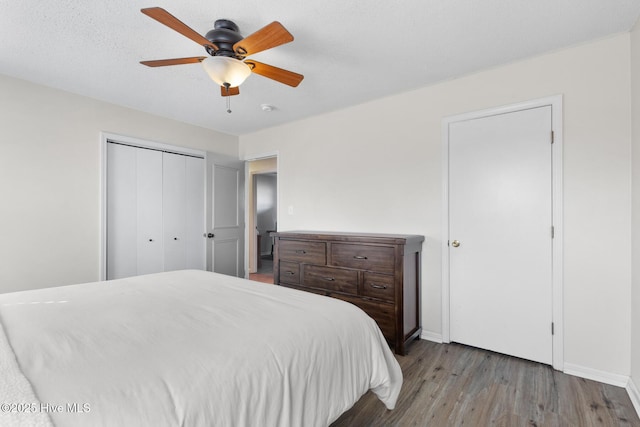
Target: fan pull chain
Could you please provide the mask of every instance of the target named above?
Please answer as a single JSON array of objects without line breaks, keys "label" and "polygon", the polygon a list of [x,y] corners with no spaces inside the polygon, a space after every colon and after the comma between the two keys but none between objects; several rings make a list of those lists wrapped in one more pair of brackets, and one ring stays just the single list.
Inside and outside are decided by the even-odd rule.
[{"label": "fan pull chain", "polygon": [[228,83],[224,83],[224,86],[226,90],[227,95],[226,98],[227,113],[231,113],[232,112],[230,108],[230,99],[231,97],[229,92],[230,84]]}]

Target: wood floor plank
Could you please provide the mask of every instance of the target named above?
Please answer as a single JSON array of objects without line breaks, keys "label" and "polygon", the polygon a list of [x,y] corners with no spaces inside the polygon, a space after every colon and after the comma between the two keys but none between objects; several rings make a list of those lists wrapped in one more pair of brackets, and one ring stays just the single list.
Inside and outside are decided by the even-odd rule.
[{"label": "wood floor plank", "polygon": [[373,393],[368,392],[354,406],[331,425],[332,427],[375,426],[393,427],[398,426],[494,426],[563,427],[568,426],[593,427],[640,427],[640,419],[624,389],[568,375],[554,370],[549,366],[457,344],[439,344],[422,340],[411,345],[408,356],[396,356],[404,373],[404,383],[395,409],[389,412]]}]

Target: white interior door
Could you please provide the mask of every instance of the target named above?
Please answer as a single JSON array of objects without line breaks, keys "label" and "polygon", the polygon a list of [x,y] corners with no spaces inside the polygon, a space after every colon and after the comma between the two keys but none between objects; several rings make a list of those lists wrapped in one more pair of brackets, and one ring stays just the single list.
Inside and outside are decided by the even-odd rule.
[{"label": "white interior door", "polygon": [[137,189],[136,185],[131,185],[137,181],[136,172],[136,148],[115,144],[107,144],[107,185],[106,192],[107,210],[106,233],[107,237],[106,254],[106,279],[113,279],[137,275],[137,214],[136,209]]},{"label": "white interior door", "polygon": [[163,205],[165,250],[164,255],[165,271],[184,269],[206,269],[205,251],[204,194],[204,159],[170,153],[163,153]]},{"label": "white interior door", "polygon": [[186,166],[186,225],[185,236],[186,246],[185,250],[186,266],[187,269],[195,269],[206,270],[206,265],[205,248],[206,244],[205,233],[205,188],[204,159],[189,156],[185,158]]},{"label": "white interior door", "polygon": [[136,241],[137,253],[137,275],[156,273],[164,271],[163,255],[164,251],[162,210],[163,206],[163,185],[162,181],[163,171],[163,153],[155,150],[128,147],[136,151],[136,182],[137,195],[136,204],[137,216],[133,216],[137,222],[137,237]]},{"label": "white interior door", "polygon": [[186,265],[185,251],[186,217],[186,179],[185,156],[168,153],[163,153],[163,203],[164,231],[164,257],[165,271],[169,271],[185,269]]},{"label": "white interior door", "polygon": [[212,271],[233,276],[244,277],[244,163],[235,159],[227,159],[214,155],[208,156],[210,162],[212,199],[211,214],[210,262],[209,266]]},{"label": "white interior door", "polygon": [[552,364],[552,204],[551,107],[547,106],[449,124],[449,258],[450,340],[548,364]]},{"label": "white interior door", "polygon": [[107,206],[107,279],[114,279],[163,271],[162,200],[162,152],[144,149],[118,144],[107,144],[108,163]]}]

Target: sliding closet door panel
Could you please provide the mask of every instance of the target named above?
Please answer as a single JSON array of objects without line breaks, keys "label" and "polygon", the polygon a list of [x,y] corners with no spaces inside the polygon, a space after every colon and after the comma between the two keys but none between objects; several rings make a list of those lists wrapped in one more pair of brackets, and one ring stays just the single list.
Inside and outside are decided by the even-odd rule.
[{"label": "sliding closet door panel", "polygon": [[191,157],[186,157],[186,234],[185,238],[186,242],[186,268],[206,270],[205,246],[206,242],[205,233],[205,227],[204,208],[205,204],[204,195],[204,159]]},{"label": "sliding closet door panel", "polygon": [[137,233],[136,206],[137,191],[136,184],[136,149],[132,147],[109,143],[107,147],[107,271],[107,279],[115,279],[137,275],[136,237]]},{"label": "sliding closet door panel", "polygon": [[163,188],[164,237],[165,247],[164,253],[165,271],[185,269],[186,265],[185,251],[186,243],[186,194],[185,190],[186,184],[186,156],[167,153],[163,153],[163,176],[162,180]]},{"label": "sliding closet door panel", "polygon": [[137,221],[138,225],[137,242],[137,274],[141,275],[160,272],[164,271],[163,256],[162,181],[162,152],[146,149],[137,149]]}]

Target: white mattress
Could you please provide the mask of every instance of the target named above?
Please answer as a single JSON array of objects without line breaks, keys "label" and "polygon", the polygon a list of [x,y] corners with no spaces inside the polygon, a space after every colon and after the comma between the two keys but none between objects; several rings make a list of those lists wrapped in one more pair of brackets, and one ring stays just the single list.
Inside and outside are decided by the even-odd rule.
[{"label": "white mattress", "polygon": [[157,274],[117,280],[0,295],[0,318],[20,368],[33,387],[41,408],[57,426],[326,426],[354,404],[370,388],[389,409],[393,409],[402,383],[401,370],[375,322],[355,306],[335,299],[212,273],[192,270]]}]

